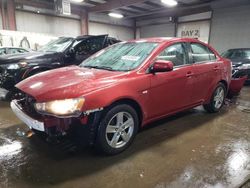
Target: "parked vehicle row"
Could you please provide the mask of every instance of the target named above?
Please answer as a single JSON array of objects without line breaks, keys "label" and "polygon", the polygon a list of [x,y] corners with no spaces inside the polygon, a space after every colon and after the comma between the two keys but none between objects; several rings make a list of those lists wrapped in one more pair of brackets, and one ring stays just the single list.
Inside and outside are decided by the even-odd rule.
[{"label": "parked vehicle row", "polygon": [[4,55],[17,54],[29,52],[31,52],[31,50],[18,47],[0,47],[0,56]]},{"label": "parked vehicle row", "polygon": [[[85,60],[78,66],[74,65],[44,72],[28,78],[18,83],[16,87],[20,94],[11,103],[11,108],[18,117],[32,129],[52,136],[62,135],[79,126],[84,130],[84,138],[97,149],[107,154],[116,154],[122,152],[131,144],[139,129],[151,122],[178,112],[201,105],[209,112],[213,113],[219,111],[223,105],[231,80],[231,61],[221,57],[213,48],[195,39],[163,38],[153,38],[151,39],[143,39],[118,43],[99,51]],[[85,57],[90,55],[85,48],[81,54]],[[74,64],[72,59],[70,59],[68,64]],[[68,47],[68,52],[75,51]],[[57,49],[64,47],[60,44]],[[103,48],[99,45],[98,49]]]},{"label": "parked vehicle row", "polygon": [[10,55],[0,57],[0,92],[5,93],[1,95],[7,95],[8,98],[13,98],[13,95],[16,94],[15,85],[22,80],[41,72],[61,67],[72,65],[78,65],[84,60],[93,54],[102,49],[106,47],[120,41],[107,35],[101,35],[99,36],[81,36],[76,38],[66,37],[61,37],[57,40],[51,42],[46,45],[38,51],[34,52],[26,53],[22,54]]}]

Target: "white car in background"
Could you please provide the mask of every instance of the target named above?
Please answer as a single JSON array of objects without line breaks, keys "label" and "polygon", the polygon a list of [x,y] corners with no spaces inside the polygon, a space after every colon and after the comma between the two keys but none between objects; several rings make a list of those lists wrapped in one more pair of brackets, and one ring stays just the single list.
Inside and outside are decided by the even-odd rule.
[{"label": "white car in background", "polygon": [[30,52],[31,50],[18,47],[0,47],[0,56],[3,55],[7,55],[14,54],[23,53]]}]

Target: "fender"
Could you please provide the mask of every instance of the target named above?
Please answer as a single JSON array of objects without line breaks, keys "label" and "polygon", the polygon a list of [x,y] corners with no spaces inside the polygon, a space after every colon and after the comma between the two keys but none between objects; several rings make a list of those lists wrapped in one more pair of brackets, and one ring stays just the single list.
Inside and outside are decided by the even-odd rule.
[{"label": "fender", "polygon": [[41,65],[43,66],[38,66],[30,67],[26,70],[24,72],[22,76],[22,79],[25,79],[32,75],[32,73],[37,72],[43,72],[49,70],[50,70],[54,67],[50,66],[45,66]]},{"label": "fender", "polygon": [[148,113],[149,104],[147,103],[150,101],[148,93],[142,92],[149,89],[149,85],[150,85],[149,79],[144,79],[143,77],[147,77],[147,75],[143,75],[141,80],[139,78],[136,82],[132,79],[122,83],[117,83],[109,87],[103,88],[101,90],[97,90],[88,94],[84,95],[84,96],[86,100],[85,105],[81,111],[85,111],[100,108],[105,108],[119,101],[126,100],[132,101],[138,105],[140,107],[142,115],[142,119],[147,119]]}]

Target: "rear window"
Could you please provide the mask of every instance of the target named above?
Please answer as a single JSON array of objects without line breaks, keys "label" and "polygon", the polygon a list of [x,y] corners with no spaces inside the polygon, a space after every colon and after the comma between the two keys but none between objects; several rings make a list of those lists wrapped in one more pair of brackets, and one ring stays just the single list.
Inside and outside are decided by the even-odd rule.
[{"label": "rear window", "polygon": [[246,59],[250,59],[250,49],[231,49],[233,50],[229,50],[223,53],[222,56],[226,58],[233,59],[242,58]]},{"label": "rear window", "polygon": [[195,63],[196,62],[202,62],[207,61],[214,60],[216,59],[216,55],[206,46],[198,43],[191,43],[192,56]]}]

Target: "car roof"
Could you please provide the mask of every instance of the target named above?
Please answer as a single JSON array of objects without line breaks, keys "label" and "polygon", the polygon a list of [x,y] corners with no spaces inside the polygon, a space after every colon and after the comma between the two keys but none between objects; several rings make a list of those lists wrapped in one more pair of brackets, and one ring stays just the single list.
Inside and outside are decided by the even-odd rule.
[{"label": "car roof", "polygon": [[28,49],[20,47],[6,46],[1,46],[0,48],[10,48],[21,49],[28,50]]},{"label": "car roof", "polygon": [[108,35],[106,34],[104,35],[85,35],[76,37],[77,40],[81,39],[79,40],[83,39],[86,39],[94,37],[108,37]]},{"label": "car roof", "polygon": [[231,50],[250,50],[250,48],[235,48],[231,49],[228,49],[228,51]]},{"label": "car roof", "polygon": [[170,37],[155,37],[153,38],[144,38],[127,41],[130,42],[154,42],[159,43],[170,42],[179,41],[194,42],[202,42],[196,39],[190,38],[186,38]]}]

